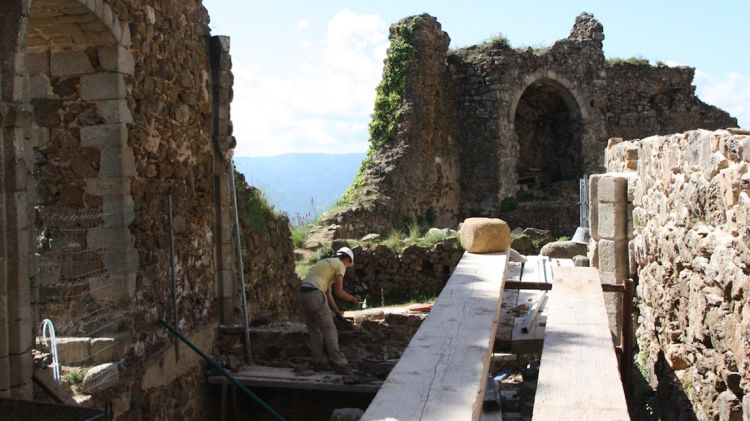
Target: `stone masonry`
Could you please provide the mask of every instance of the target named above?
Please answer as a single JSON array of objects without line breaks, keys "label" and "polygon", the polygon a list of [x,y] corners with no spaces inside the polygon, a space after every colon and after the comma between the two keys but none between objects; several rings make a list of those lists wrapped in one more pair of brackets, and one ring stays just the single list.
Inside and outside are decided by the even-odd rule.
[{"label": "stone masonry", "polygon": [[[750,132],[737,129],[712,131],[699,130],[626,142],[612,138],[606,151],[608,173],[592,176],[592,186],[598,184],[598,192],[593,193],[591,229],[596,243],[597,263],[603,276],[618,280],[625,276],[635,277],[638,283],[636,292],[639,314],[636,336],[640,352],[636,359],[638,367],[647,373],[652,386],[670,403],[659,416],[668,419],[696,419],[740,420],[750,416],[750,347],[748,341],[750,322],[749,286],[750,247]],[[604,237],[604,231],[612,231],[613,236]],[[605,192],[604,184],[608,184],[612,190]]]},{"label": "stone masonry", "polygon": [[[737,121],[726,113],[698,100],[691,85],[695,69],[684,67],[651,66],[646,63],[606,61],[602,51],[603,27],[590,13],[579,15],[569,36],[544,49],[513,48],[502,38],[469,47],[449,51],[449,38],[435,18],[426,14],[407,18],[391,26],[391,38],[404,36],[404,28],[409,28],[408,41],[414,50],[406,66],[405,92],[396,113],[381,123],[396,125],[389,138],[373,146],[371,157],[363,166],[357,183],[358,193],[349,207],[328,215],[326,222],[338,225],[338,238],[357,238],[369,232],[386,232],[396,224],[425,221],[438,226],[452,226],[469,216],[501,217],[513,226],[539,227],[570,236],[578,224],[576,179],[603,170],[602,155],[609,137],[635,138],[699,128],[712,129],[736,126]],[[403,53],[403,49],[390,49],[386,65]]]},{"label": "stone masonry", "polygon": [[[65,329],[68,321],[95,319],[105,324],[125,349],[121,360],[115,361],[120,380],[91,397],[93,406],[112,399],[116,419],[204,418],[201,390],[205,387],[200,361],[184,349],[178,362],[166,333],[153,322],[165,317],[208,352],[213,348],[219,323],[237,324],[234,302],[239,293],[234,272],[235,264],[230,227],[229,172],[234,141],[229,111],[233,90],[228,37],[210,37],[208,15],[199,0],[180,2],[164,0],[21,0],[3,3],[0,14],[0,234],[0,396],[31,398],[33,335],[40,320],[48,317]],[[178,320],[172,320],[167,195],[173,199]],[[51,294],[50,286],[59,287],[64,294]],[[94,339],[97,331],[81,331]]]}]

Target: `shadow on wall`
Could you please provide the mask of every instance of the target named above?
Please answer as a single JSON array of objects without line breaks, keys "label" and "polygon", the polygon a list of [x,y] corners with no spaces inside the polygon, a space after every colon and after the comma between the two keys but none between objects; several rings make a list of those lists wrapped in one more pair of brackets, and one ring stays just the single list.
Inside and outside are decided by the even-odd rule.
[{"label": "shadow on wall", "polygon": [[676,375],[673,369],[666,360],[663,352],[659,352],[654,368],[655,375],[659,380],[655,391],[641,372],[634,364],[632,372],[633,383],[629,405],[630,417],[634,420],[651,421],[664,420],[697,421],[698,419],[687,394],[694,393],[692,385],[683,383]]}]

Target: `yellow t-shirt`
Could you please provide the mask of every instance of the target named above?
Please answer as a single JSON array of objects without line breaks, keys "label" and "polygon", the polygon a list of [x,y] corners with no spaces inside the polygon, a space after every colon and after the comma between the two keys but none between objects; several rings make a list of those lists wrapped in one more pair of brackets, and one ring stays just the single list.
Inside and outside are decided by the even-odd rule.
[{"label": "yellow t-shirt", "polygon": [[344,275],[346,268],[342,261],[337,256],[332,258],[322,259],[313,265],[305,278],[304,282],[312,285],[324,292],[326,292],[334,282],[336,275]]}]

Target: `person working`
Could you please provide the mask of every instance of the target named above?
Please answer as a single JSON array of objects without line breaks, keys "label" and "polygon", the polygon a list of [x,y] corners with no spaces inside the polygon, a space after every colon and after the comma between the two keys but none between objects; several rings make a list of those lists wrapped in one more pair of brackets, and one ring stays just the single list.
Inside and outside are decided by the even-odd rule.
[{"label": "person working", "polygon": [[332,316],[332,311],[338,319],[343,319],[343,314],[338,308],[333,297],[334,292],[338,298],[356,305],[359,300],[343,290],[343,279],[346,268],[352,266],[354,261],[354,255],[351,249],[347,247],[342,247],[336,253],[335,257],[323,259],[314,264],[305,278],[300,287],[301,298],[305,321],[308,331],[308,345],[311,350],[316,370],[323,370],[327,365],[326,358],[322,350],[324,344],[335,371],[344,374],[352,374],[346,358],[339,350],[337,331]]}]

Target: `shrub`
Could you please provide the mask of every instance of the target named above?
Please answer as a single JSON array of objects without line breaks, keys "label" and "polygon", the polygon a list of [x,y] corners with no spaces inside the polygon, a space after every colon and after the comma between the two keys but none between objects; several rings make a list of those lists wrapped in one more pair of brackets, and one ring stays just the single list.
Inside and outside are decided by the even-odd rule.
[{"label": "shrub", "polygon": [[304,225],[291,226],[291,238],[294,248],[301,248],[309,236],[311,230],[313,225],[311,224],[304,224]]},{"label": "shrub", "polygon": [[254,187],[249,187],[248,189],[238,193],[238,212],[245,226],[252,232],[262,232],[266,227],[267,222],[276,214],[273,207],[269,202],[264,192]]}]

